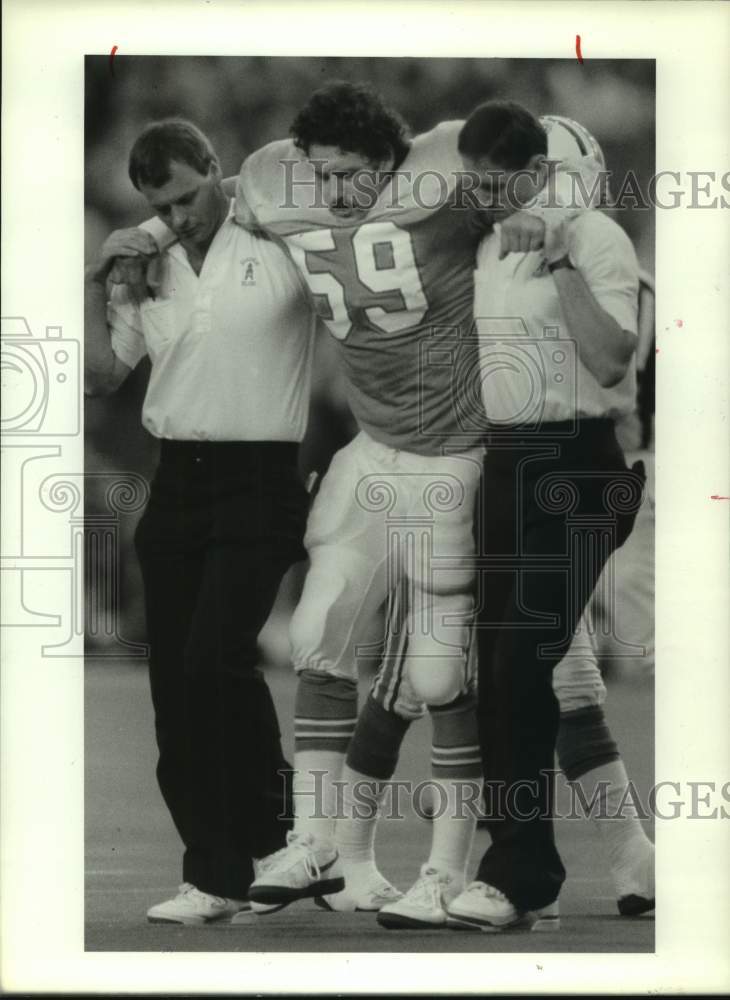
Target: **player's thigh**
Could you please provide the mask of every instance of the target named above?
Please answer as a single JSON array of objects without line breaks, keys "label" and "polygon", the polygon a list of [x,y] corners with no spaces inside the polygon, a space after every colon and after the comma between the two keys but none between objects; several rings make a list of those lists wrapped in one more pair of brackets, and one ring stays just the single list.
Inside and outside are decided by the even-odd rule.
[{"label": "player's thigh", "polygon": [[361,504],[358,488],[366,471],[354,442],[335,456],[310,513],[305,540],[310,563],[302,595],[289,626],[294,668],[322,670],[348,677],[354,674],[354,659],[358,643],[364,639],[369,623],[387,594],[387,528],[383,511],[368,509]]},{"label": "player's thigh", "polygon": [[474,610],[474,507],[481,470],[479,463],[464,459],[457,464],[457,478],[461,488],[460,494],[443,497],[443,502],[434,513],[432,536],[416,548],[418,554],[413,564],[406,567],[409,582],[408,675],[416,695],[429,704],[444,704],[452,700],[463,690],[467,680],[468,654]]},{"label": "player's thigh", "polygon": [[383,709],[406,719],[416,720],[426,713],[426,704],[415,694],[407,670],[408,635],[408,600],[409,582],[403,575],[391,589],[385,606],[382,648],[378,669],[371,686],[371,696]]},{"label": "player's thigh", "polygon": [[329,544],[312,548],[310,552],[310,568],[306,577],[302,595],[290,622],[290,637],[294,669],[320,670],[347,678],[356,676],[357,657],[368,655],[377,637],[370,634],[370,627],[384,598],[387,587],[387,562],[384,556],[377,560],[347,547]]},{"label": "player's thigh", "polygon": [[[431,517],[414,521],[412,557],[405,562],[405,571],[415,586],[425,593],[442,594],[457,594],[472,590],[475,576],[475,552],[474,519],[475,505],[481,467],[477,462],[464,459],[457,464],[459,489],[451,492],[443,491],[437,504],[432,498]],[[439,497],[435,481],[432,496]]]}]

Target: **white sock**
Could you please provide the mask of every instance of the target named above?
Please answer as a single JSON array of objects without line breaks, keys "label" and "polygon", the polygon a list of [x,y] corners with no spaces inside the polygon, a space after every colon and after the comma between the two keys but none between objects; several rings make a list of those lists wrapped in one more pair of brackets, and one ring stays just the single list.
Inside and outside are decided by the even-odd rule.
[{"label": "white sock", "polygon": [[298,834],[312,834],[318,838],[332,841],[334,838],[337,803],[337,787],[334,782],[340,780],[345,757],[344,753],[328,750],[305,750],[295,752],[294,761],[293,795],[294,809],[294,832]]},{"label": "white sock", "polygon": [[431,850],[427,865],[449,875],[451,879],[449,894],[457,895],[465,887],[466,873],[476,827],[476,809],[481,789],[481,781],[466,779],[440,779],[434,782],[438,789],[434,795],[434,811]]},{"label": "white sock", "polygon": [[345,765],[342,772],[342,780],[347,783],[342,787],[341,806],[336,825],[335,836],[348,888],[355,884],[364,885],[381,876],[376,866],[374,846],[380,807],[387,787],[385,783],[354,770]]},{"label": "white sock", "polygon": [[623,761],[619,759],[590,770],[573,783],[580,785],[586,798],[590,803],[599,782],[608,783],[607,787],[601,790],[595,814],[591,818],[608,851],[613,882],[618,896],[633,893],[651,898],[654,894],[653,875],[653,844],[647,836],[633,807],[631,793],[628,789],[628,776]]}]

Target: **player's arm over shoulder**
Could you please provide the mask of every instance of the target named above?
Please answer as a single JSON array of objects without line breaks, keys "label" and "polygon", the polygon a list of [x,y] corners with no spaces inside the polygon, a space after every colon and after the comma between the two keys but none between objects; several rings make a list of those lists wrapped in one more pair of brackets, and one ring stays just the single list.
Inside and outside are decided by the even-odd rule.
[{"label": "player's arm over shoulder", "polygon": [[441,122],[432,129],[432,134],[441,141],[447,141],[456,145],[458,142],[458,137],[464,125],[464,119],[457,120],[448,120]]},{"label": "player's arm over shoulder", "polygon": [[429,131],[418,135],[413,141],[409,162],[413,164],[416,169],[421,168],[428,172],[440,170],[447,174],[461,175],[464,171],[464,166],[458,148],[458,137],[464,123],[460,120],[448,120],[440,123]]},{"label": "player's arm over shoulder", "polygon": [[110,285],[127,289],[132,300],[139,303],[155,292],[159,284],[160,265],[164,252],[177,241],[177,236],[156,216],[141,223],[137,228],[151,236],[157,248],[157,255],[120,256],[115,259],[109,274]]},{"label": "player's arm over shoulder", "polygon": [[165,250],[174,243],[177,242],[177,238],[173,232],[163,223],[159,217],[153,216],[140,224],[140,228],[151,234],[161,252]]},{"label": "player's arm over shoulder", "polygon": [[619,224],[599,210],[589,210],[578,215],[568,223],[570,255],[572,262],[581,273],[594,296],[603,310],[613,317],[622,329],[633,334],[637,333],[638,321],[639,266],[633,243],[625,231]]},{"label": "player's arm over shoulder", "polygon": [[287,178],[291,176],[287,171],[287,164],[296,162],[301,157],[291,140],[277,140],[257,150],[243,160],[235,185],[235,205],[234,216],[236,223],[254,231],[261,228],[260,208],[268,205],[275,207],[281,199],[276,196],[291,196],[292,192],[286,189]]}]

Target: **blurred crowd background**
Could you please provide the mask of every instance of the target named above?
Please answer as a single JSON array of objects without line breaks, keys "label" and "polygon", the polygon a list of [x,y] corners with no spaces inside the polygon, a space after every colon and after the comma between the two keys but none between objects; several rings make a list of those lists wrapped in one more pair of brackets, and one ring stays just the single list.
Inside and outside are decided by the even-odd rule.
[{"label": "blurred crowd background", "polygon": [[[85,101],[85,247],[89,260],[112,229],[138,224],[151,214],[127,176],[127,154],[140,129],[150,121],[174,115],[191,119],[212,139],[226,176],[236,174],[244,157],[263,144],[286,136],[292,119],[311,92],[327,80],[369,81],[403,115],[415,135],[444,120],[463,118],[480,102],[495,97],[517,100],[537,114],[557,113],[572,117],[590,129],[602,145],[609,170],[618,179],[633,171],[644,193],[655,166],[655,65],[653,60],[575,60],[384,58],[144,57],[116,55],[112,70],[108,56],[87,57]],[[86,400],[86,471],[96,474],[86,482],[86,512],[91,517],[104,514],[109,482],[126,471],[151,479],[157,460],[157,443],[140,425],[140,410],[150,368],[144,359],[117,395]],[[88,652],[111,655],[123,651],[119,641],[144,642],[144,624],[141,581],[131,542],[138,512],[119,517],[119,587],[106,587],[106,596],[87,594],[87,599],[109,624],[87,631]],[[324,335],[318,341],[310,426],[301,452],[302,473],[325,469],[334,451],[350,439],[355,429],[329,341]],[[297,567],[284,584],[275,613],[262,638],[263,659],[286,659],[285,621],[301,586],[302,567]],[[633,239],[642,268],[654,273],[654,214],[629,207],[612,213]],[[88,587],[98,578],[87,553]],[[100,600],[115,605],[100,609]]]}]

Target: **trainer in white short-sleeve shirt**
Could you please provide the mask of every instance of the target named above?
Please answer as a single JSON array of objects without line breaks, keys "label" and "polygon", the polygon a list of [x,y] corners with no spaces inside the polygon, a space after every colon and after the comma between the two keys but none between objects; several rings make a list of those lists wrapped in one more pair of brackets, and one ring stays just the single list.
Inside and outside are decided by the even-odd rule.
[{"label": "trainer in white short-sleeve shirt", "polygon": [[174,243],[162,252],[159,291],[139,306],[131,303],[124,288],[115,288],[107,309],[113,351],[126,365],[133,367],[148,353],[152,368],[142,413],[143,425],[157,438],[210,441],[301,441],[305,431],[308,413],[314,321],[312,310],[293,266],[278,245],[235,224],[231,210],[210,245],[199,275],[195,274],[180,243]]},{"label": "trainer in white short-sleeve shirt", "polygon": [[[555,282],[542,251],[510,255],[499,261],[500,238],[498,230],[483,239],[476,258],[474,314],[479,335],[480,371],[482,394],[488,422],[503,426],[602,417],[616,418],[631,412],[635,405],[636,379],[634,359],[620,384],[604,389],[580,361],[574,341],[563,314]],[[571,261],[585,280],[599,304],[625,330],[637,334],[639,268],[633,245],[622,228],[598,210],[583,212],[568,223]]]}]

